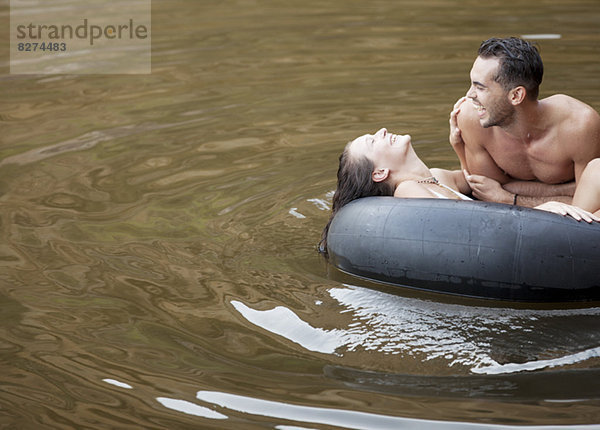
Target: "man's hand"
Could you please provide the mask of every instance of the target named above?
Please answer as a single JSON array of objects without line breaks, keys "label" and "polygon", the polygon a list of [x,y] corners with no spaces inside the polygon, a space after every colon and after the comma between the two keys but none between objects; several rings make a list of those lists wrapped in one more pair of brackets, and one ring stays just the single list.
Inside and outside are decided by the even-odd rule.
[{"label": "man's hand", "polygon": [[591,213],[582,209],[578,207],[555,201],[550,201],[535,207],[535,209],[545,210],[546,211],[556,213],[565,216],[569,216],[573,218],[578,221],[584,220],[589,223],[596,222],[600,222],[600,218],[599,218]]},{"label": "man's hand", "polygon": [[482,175],[471,175],[466,170],[462,170],[465,178],[472,191],[472,195],[479,200],[491,202],[495,202],[509,204],[513,204],[514,196],[515,195],[503,189],[502,185],[497,181]]}]

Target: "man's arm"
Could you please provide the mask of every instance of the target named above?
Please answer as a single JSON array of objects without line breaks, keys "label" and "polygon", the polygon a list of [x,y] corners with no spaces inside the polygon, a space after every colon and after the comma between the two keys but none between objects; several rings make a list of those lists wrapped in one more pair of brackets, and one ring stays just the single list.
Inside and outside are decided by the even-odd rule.
[{"label": "man's arm", "polygon": [[520,195],[544,197],[572,197],[575,191],[576,185],[575,181],[568,182],[561,184],[547,184],[537,181],[527,181],[513,180],[503,185],[504,189],[512,193],[516,193]]},{"label": "man's arm", "polygon": [[464,102],[464,98],[456,102],[460,105],[453,110],[454,116],[451,113],[450,124],[450,141],[461,162],[462,169],[474,174],[484,175],[502,184],[507,183],[510,179],[496,163],[485,147],[485,143],[490,141],[493,137],[490,130],[482,128],[479,122],[476,111],[469,102]]},{"label": "man's arm", "polygon": [[549,201],[555,201],[568,204],[572,202],[572,197],[559,195],[551,196],[533,196],[519,193],[518,191],[509,191],[497,181],[482,175],[472,175],[465,171],[465,177],[472,191],[472,195],[476,198],[483,201],[490,201],[508,204],[515,204],[528,207],[535,207]]},{"label": "man's arm", "polygon": [[512,196],[518,196],[512,201],[516,200],[516,204],[520,206],[530,207],[534,208],[548,202],[558,202],[570,205],[572,201],[572,197],[568,196],[552,196],[554,197],[546,196],[531,196],[523,195],[516,193]]},{"label": "man's arm", "polygon": [[507,191],[517,196],[518,204],[523,206],[534,207],[539,205],[548,201],[556,201],[568,204],[571,204],[576,185],[574,181],[561,184],[547,184],[537,181],[519,181],[515,180],[507,183],[501,186]]}]

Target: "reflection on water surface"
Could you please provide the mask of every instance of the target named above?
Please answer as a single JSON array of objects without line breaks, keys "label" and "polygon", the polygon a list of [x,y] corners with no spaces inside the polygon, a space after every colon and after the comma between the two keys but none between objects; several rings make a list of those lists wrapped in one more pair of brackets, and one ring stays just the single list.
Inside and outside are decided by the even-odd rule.
[{"label": "reflection on water surface", "polygon": [[[441,359],[450,367],[464,367],[465,372],[479,374],[504,374],[558,367],[566,368],[580,362],[600,358],[600,349],[596,346],[599,340],[600,308],[560,310],[523,310],[500,308],[476,307],[427,301],[397,296],[364,288],[349,286],[345,288],[331,288],[328,293],[344,308],[339,312],[352,314],[351,321],[341,327],[328,330],[312,326],[298,317],[293,311],[282,306],[262,311],[252,309],[234,300],[232,305],[245,319],[263,329],[292,341],[308,350],[328,354],[347,355],[356,351],[374,351],[383,355],[397,355],[403,360],[416,360],[422,368],[422,373],[429,373],[425,363]],[[542,333],[541,339],[531,339],[532,333]],[[578,327],[586,327],[581,333],[575,333]],[[548,331],[552,333],[551,339],[544,336]]]},{"label": "reflection on water surface", "polygon": [[[449,108],[466,90],[470,66],[480,41],[492,35],[537,35],[547,70],[541,96],[565,91],[599,109],[597,25],[600,13],[596,0],[579,0],[562,5],[550,0],[528,5],[511,1],[341,2],[175,2],[153,4],[152,75],[35,76],[1,75],[0,124],[0,279],[2,371],[1,424],[18,428],[344,428],[451,428],[532,425],[534,429],[599,424],[598,308],[545,309],[451,299],[334,280],[314,248],[328,215],[338,153],[350,138],[383,127],[411,134],[417,151],[427,163],[441,167],[459,167],[446,139]],[[0,20],[9,18],[5,4]]]}]

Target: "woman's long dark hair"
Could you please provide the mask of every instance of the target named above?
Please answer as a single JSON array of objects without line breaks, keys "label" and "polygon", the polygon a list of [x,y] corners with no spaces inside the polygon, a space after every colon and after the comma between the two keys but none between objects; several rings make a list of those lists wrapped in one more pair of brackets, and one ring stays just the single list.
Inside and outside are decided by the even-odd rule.
[{"label": "woman's long dark hair", "polygon": [[374,170],[374,166],[373,162],[364,156],[358,157],[354,159],[350,156],[349,149],[349,143],[339,157],[339,166],[337,174],[337,187],[333,197],[331,214],[328,222],[323,231],[320,243],[318,248],[320,253],[327,254],[327,236],[330,225],[336,213],[344,206],[352,201],[363,197],[374,196],[392,196],[394,192],[394,188],[388,181],[376,182],[372,180],[372,174]]}]

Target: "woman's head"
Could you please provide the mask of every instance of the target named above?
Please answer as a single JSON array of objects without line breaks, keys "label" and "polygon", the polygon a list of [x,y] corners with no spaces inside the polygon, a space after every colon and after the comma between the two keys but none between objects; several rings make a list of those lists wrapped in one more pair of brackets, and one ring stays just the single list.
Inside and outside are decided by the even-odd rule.
[{"label": "woman's head", "polygon": [[389,179],[389,174],[383,179],[377,173],[385,169],[389,172],[389,168],[379,168],[372,159],[379,160],[386,150],[383,145],[398,144],[401,136],[388,134],[386,129],[382,129],[374,135],[364,135],[348,143],[339,158],[339,165],[337,175],[337,186],[333,197],[331,218],[323,231],[319,250],[326,254],[326,241],[330,223],[337,212],[344,206],[352,201],[363,197],[376,196],[390,196],[394,194],[395,186]]},{"label": "woman's head", "polygon": [[397,135],[389,132],[384,127],[374,134],[366,134],[357,138],[348,144],[346,149],[351,159],[358,160],[362,157],[367,158],[372,164],[372,180],[376,182],[389,181],[391,174],[398,170],[398,167],[403,165],[407,158],[407,154],[411,147],[411,137],[408,135]]},{"label": "woman's head", "polygon": [[337,176],[337,187],[333,199],[332,210],[335,212],[348,203],[358,198],[370,196],[389,195],[393,195],[394,191],[394,186],[387,180],[379,180],[374,178],[378,169],[372,160],[366,154],[357,154],[352,151],[354,141],[348,144],[339,158],[339,164]]}]

